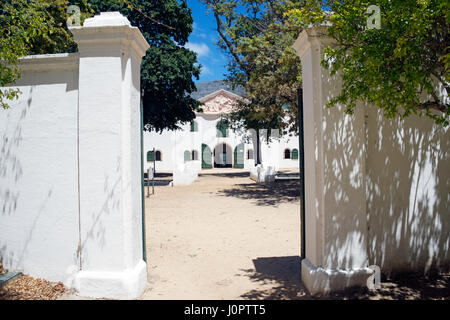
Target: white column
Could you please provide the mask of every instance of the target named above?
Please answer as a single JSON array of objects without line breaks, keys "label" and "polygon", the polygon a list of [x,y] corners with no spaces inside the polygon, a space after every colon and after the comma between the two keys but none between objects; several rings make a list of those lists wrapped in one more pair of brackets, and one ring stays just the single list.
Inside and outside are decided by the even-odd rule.
[{"label": "white column", "polygon": [[312,294],[327,293],[355,286],[363,286],[372,271],[368,268],[366,207],[364,178],[365,172],[365,142],[364,113],[362,108],[358,108],[353,116],[345,115],[343,105],[327,109],[326,105],[330,98],[336,95],[340,90],[341,80],[339,76],[331,77],[328,71],[321,66],[321,61],[325,47],[333,43],[326,35],[326,27],[314,27],[303,31],[294,45],[302,64],[304,116],[305,179],[306,245],[306,258],[302,262],[302,281]]},{"label": "white column", "polygon": [[80,251],[80,269],[74,277],[72,285],[83,296],[134,299],[143,293],[147,282],[147,273],[146,264],[143,259],[141,181],[140,122],[140,68],[141,60],[149,46],[145,39],[137,28],[131,26],[127,18],[117,12],[102,13],[85,21],[84,27],[70,28],[78,45],[80,57],[79,84],[79,151]]}]

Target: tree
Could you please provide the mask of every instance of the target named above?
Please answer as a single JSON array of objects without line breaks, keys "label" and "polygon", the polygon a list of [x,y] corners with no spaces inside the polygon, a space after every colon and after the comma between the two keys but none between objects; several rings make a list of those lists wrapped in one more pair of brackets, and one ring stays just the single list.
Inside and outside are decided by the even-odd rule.
[{"label": "tree", "polygon": [[449,126],[450,106],[448,100],[449,90],[450,40],[448,31],[450,20],[450,2],[443,0],[407,0],[399,1],[381,0],[377,1],[381,16],[380,28],[368,29],[367,20],[372,13],[367,10],[373,2],[367,0],[345,1],[318,1],[307,0],[304,8],[290,11],[291,20],[302,27],[307,23],[322,24],[328,19],[330,23],[328,30],[330,36],[336,40],[336,46],[326,48],[322,66],[329,68],[332,74],[341,73],[343,82],[342,91],[330,101],[329,106],[339,104],[346,105],[346,113],[353,113],[357,101],[363,101],[377,106],[382,109],[387,117],[399,116],[403,118],[413,114],[425,115],[444,126]]},{"label": "tree", "polygon": [[214,15],[220,40],[217,45],[229,55],[228,73],[227,79],[234,87],[243,85],[246,89],[246,102],[238,105],[237,110],[229,115],[230,125],[236,129],[243,128],[256,130],[257,150],[257,164],[260,163],[259,154],[260,139],[259,134],[259,129],[268,129],[270,134],[270,129],[278,129],[282,134],[288,132],[297,132],[298,109],[297,104],[297,90],[301,85],[300,61],[291,46],[299,32],[298,27],[290,24],[284,15],[288,10],[301,7],[298,1],[267,0],[263,1],[259,0],[202,0]]},{"label": "tree", "polygon": [[103,11],[119,11],[128,18],[133,25],[138,27],[150,45],[141,65],[141,84],[144,124],[145,130],[152,130],[161,131],[165,129],[179,129],[179,123],[188,123],[196,117],[194,111],[200,110],[200,103],[188,95],[197,89],[193,81],[193,77],[198,79],[200,74],[200,67],[196,66],[197,58],[194,52],[184,47],[192,30],[193,18],[185,0],[139,0],[90,0],[90,4],[96,13]]},{"label": "tree", "polygon": [[[6,86],[15,82],[20,76],[17,66],[20,57],[31,54],[74,52],[77,48],[66,25],[68,5],[75,4],[81,8],[81,20],[101,11],[119,11],[127,17],[133,25],[139,27],[144,36],[151,46],[143,60],[141,70],[141,83],[145,130],[154,129],[160,131],[164,129],[177,129],[179,123],[188,122],[195,118],[194,110],[200,110],[200,103],[188,95],[196,90],[192,77],[199,77],[200,67],[196,66],[196,54],[183,47],[192,31],[192,16],[185,0],[149,0],[145,1],[131,0],[80,0],[76,1],[60,0],[6,0],[0,4],[0,62],[0,86]],[[0,102],[4,108],[8,107],[6,101],[19,97],[19,90],[7,89],[0,91]]]},{"label": "tree", "polygon": [[[62,0],[37,0],[33,1],[21,0],[5,0],[0,3],[0,87],[4,87],[14,83],[21,76],[17,65],[20,58],[27,55],[33,54],[56,53],[70,51],[75,51],[76,47],[72,40],[72,36],[66,25],[66,21],[68,17],[67,8],[69,4],[75,4],[80,7],[82,20],[91,13],[87,4],[87,0],[74,1]],[[17,98],[21,92],[17,89],[2,89],[0,92],[0,104],[4,109],[8,108],[7,102]]]}]

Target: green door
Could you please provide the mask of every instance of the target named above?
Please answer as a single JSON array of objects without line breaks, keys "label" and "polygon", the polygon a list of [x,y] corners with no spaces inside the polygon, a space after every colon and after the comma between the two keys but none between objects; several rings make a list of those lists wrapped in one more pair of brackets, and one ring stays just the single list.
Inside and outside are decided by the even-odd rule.
[{"label": "green door", "polygon": [[184,161],[186,162],[191,160],[191,157],[190,159],[191,155],[190,152],[187,150],[185,150],[184,153]]},{"label": "green door", "polygon": [[206,144],[202,144],[202,169],[211,169],[212,167],[212,155],[211,150]]},{"label": "green door", "polygon": [[234,150],[234,167],[237,168],[244,168],[244,144],[242,143],[238,145],[237,145]]}]

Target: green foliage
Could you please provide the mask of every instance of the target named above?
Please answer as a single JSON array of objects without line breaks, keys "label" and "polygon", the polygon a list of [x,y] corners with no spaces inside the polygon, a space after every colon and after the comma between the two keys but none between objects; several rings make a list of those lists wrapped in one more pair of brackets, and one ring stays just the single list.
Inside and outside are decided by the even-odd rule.
[{"label": "green foliage", "polygon": [[[68,16],[66,12],[69,4],[77,4],[80,8],[82,12],[82,19],[91,13],[85,0],[76,1],[60,0],[5,0],[0,3],[0,87],[4,87],[12,84],[21,76],[17,65],[21,57],[32,54],[56,53],[68,51],[76,49],[73,43],[71,35],[67,28],[66,23]],[[16,89],[2,89],[0,92],[0,104],[4,109],[8,108],[8,101],[19,98],[20,90]]]},{"label": "green foliage", "polygon": [[[317,1],[307,0],[304,9],[290,11],[291,21],[302,27],[307,23],[320,24],[326,20],[330,20],[329,35],[336,40],[336,46],[327,48],[322,63],[324,67],[330,68],[332,75],[338,72],[342,75],[343,85],[341,93],[330,101],[329,106],[339,104],[346,105],[346,113],[353,113],[357,102],[361,101],[376,105],[383,110],[386,117],[406,117],[412,114],[424,114],[444,126],[449,125],[450,106],[448,102],[449,89],[450,39],[448,34],[450,18],[450,3],[446,0],[408,0],[398,1],[380,0],[376,2],[381,10],[381,29],[369,29],[365,26],[369,14],[365,11],[374,2],[364,0],[346,1]],[[328,13],[324,10],[325,2]]]},{"label": "green foliage", "polygon": [[193,18],[185,0],[180,1],[176,0],[90,0],[90,4],[97,14],[102,11],[119,11],[129,19],[131,24],[139,28],[150,45],[141,65],[141,86],[143,107],[144,129],[160,131],[167,129],[178,129],[180,123],[188,123],[196,117],[194,111],[200,110],[200,103],[189,96],[196,88],[192,78],[199,78],[200,68],[195,65],[197,58],[194,52],[184,47],[192,30]]},{"label": "green foliage", "polygon": [[[286,11],[300,7],[299,1],[267,0],[203,0],[215,17],[220,40],[217,44],[230,56],[227,79],[233,86],[241,85],[246,88],[246,96],[248,103],[241,103],[235,112],[230,115],[230,119],[234,128],[243,127],[247,129],[279,129],[282,133],[286,131],[297,131],[298,112],[296,91],[301,85],[301,70],[300,61],[291,47],[299,33],[298,27],[286,19]],[[287,104],[291,108],[284,108]]]},{"label": "green foliage", "polygon": [[[14,83],[20,76],[17,66],[20,57],[31,54],[41,54],[67,52],[73,52],[77,49],[66,23],[68,16],[67,11],[68,5],[77,4],[81,10],[81,21],[101,11],[119,11],[127,17],[133,25],[139,27],[144,36],[151,46],[143,60],[141,68],[141,80],[144,122],[145,128],[158,130],[179,128],[178,124],[188,122],[195,118],[194,110],[200,110],[199,103],[188,95],[196,90],[192,77],[199,77],[200,67],[196,66],[196,54],[184,47],[192,30],[192,16],[185,0],[149,0],[145,1],[131,0],[80,0],[76,1],[60,0],[4,0],[0,5],[0,82],[0,86],[6,86]],[[7,108],[7,101],[18,97],[20,90],[6,89],[0,91],[0,102],[3,107]]]}]

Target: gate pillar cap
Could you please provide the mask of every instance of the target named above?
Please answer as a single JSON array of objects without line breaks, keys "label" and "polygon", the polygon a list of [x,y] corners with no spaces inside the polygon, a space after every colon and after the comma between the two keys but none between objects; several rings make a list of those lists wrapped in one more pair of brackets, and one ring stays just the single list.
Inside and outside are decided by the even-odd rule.
[{"label": "gate pillar cap", "polygon": [[324,24],[326,25],[315,26],[304,29],[300,34],[292,46],[292,48],[296,51],[296,55],[301,58],[303,55],[312,44],[316,44],[331,45],[335,43],[334,39],[328,36],[328,30],[329,24]]},{"label": "gate pillar cap", "polygon": [[91,27],[108,26],[121,26],[119,25],[127,26],[131,26],[131,24],[129,20],[119,12],[101,12],[100,15],[95,15],[94,17],[86,19],[84,22],[83,27],[87,27],[87,28]]},{"label": "gate pillar cap", "polygon": [[107,47],[115,43],[120,42],[124,45],[133,47],[137,54],[141,57],[145,56],[146,51],[150,46],[138,28],[132,26],[129,20],[119,12],[101,12],[100,15],[96,15],[92,18],[85,19],[83,26],[73,26],[69,28],[74,37],[75,42],[78,44],[80,52],[91,52],[95,51],[108,53],[112,50]]}]

